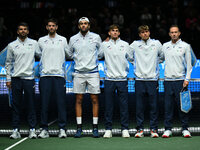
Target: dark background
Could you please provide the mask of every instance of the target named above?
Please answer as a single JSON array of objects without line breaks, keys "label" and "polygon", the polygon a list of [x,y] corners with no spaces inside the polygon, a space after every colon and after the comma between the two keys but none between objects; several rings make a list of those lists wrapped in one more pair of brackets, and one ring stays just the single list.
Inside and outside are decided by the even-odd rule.
[{"label": "dark background", "polygon": [[114,23],[120,24],[121,38],[131,44],[135,40],[139,39],[137,30],[138,26],[145,24],[149,25],[151,30],[151,38],[159,39],[161,43],[169,41],[170,39],[168,35],[169,27],[173,24],[178,24],[182,33],[181,38],[186,42],[190,43],[197,57],[200,58],[199,44],[200,22],[200,6],[197,0],[123,0],[74,0],[70,1],[66,0],[24,0],[1,0],[0,5],[0,50],[6,47],[8,43],[16,39],[16,27],[19,22],[24,21],[28,23],[30,27],[30,32],[29,37],[38,40],[38,38],[47,34],[45,27],[45,21],[49,18],[53,17],[58,19],[58,24],[59,26],[58,33],[66,37],[68,41],[70,37],[78,32],[77,26],[77,22],[80,17],[85,16],[89,18],[91,23],[91,31],[99,33],[103,41],[107,36],[108,26]]}]

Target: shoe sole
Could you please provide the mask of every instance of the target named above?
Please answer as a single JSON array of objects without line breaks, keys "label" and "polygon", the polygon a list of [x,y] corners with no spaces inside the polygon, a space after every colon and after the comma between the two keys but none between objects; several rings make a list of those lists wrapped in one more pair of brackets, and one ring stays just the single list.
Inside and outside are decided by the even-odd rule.
[{"label": "shoe sole", "polygon": [[45,138],[49,138],[49,136],[44,137],[38,136],[38,138],[45,139]]},{"label": "shoe sole", "polygon": [[29,139],[37,139],[37,137],[29,137]]},{"label": "shoe sole", "polygon": [[130,136],[121,136],[124,138],[130,138]]},{"label": "shoe sole", "polygon": [[158,138],[160,136],[150,136],[153,138]]},{"label": "shoe sole", "polygon": [[135,138],[141,138],[145,136],[143,136],[135,136]]},{"label": "shoe sole", "polygon": [[59,137],[59,138],[63,139],[67,137],[68,136],[63,136]]},{"label": "shoe sole", "polygon": [[190,135],[186,135],[186,136],[183,137],[185,138],[191,138],[191,136]]},{"label": "shoe sole", "polygon": [[162,138],[170,138],[170,136],[163,135]]},{"label": "shoe sole", "polygon": [[16,138],[10,137],[10,139],[18,139],[22,137],[18,137]]}]

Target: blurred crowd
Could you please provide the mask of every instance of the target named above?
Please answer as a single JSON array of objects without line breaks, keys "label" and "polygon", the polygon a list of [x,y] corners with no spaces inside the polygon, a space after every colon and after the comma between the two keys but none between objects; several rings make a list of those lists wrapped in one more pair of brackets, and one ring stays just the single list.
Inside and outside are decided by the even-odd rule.
[{"label": "blurred crowd", "polygon": [[98,33],[104,41],[107,37],[108,27],[112,24],[117,24],[120,26],[121,38],[129,43],[135,40],[139,39],[137,29],[139,25],[145,24],[150,26],[151,34],[151,38],[159,39],[161,43],[169,41],[170,39],[168,35],[169,27],[173,24],[177,24],[182,32],[181,39],[189,43],[190,43],[197,57],[200,58],[200,45],[198,44],[200,32],[200,6],[197,0],[153,0],[149,1],[145,0],[89,0],[81,1],[75,0],[70,2],[62,0],[31,0],[33,1],[25,0],[2,0],[0,7],[0,49],[2,50],[10,42],[16,39],[16,26],[20,21],[24,21],[28,23],[30,27],[30,32],[29,37],[38,40],[42,36],[46,35],[45,22],[49,18],[57,18],[59,26],[58,33],[66,37],[68,41],[70,37],[78,32],[77,25],[78,19],[83,16],[85,16],[89,18],[91,22],[91,31]]}]

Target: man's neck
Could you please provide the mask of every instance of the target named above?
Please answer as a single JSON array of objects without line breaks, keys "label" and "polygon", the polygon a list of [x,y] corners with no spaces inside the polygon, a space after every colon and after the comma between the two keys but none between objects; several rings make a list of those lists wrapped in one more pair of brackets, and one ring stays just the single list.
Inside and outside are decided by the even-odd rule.
[{"label": "man's neck", "polygon": [[174,44],[180,39],[173,39],[172,42]]},{"label": "man's neck", "polygon": [[55,38],[56,34],[56,33],[52,34],[49,34],[50,39],[51,38]]},{"label": "man's neck", "polygon": [[111,38],[115,43],[119,38],[120,37],[116,38]]},{"label": "man's neck", "polygon": [[20,41],[24,42],[27,37],[19,37]]},{"label": "man's neck", "polygon": [[83,34],[81,35],[85,37],[85,36],[88,32],[89,31],[85,32],[80,31],[80,33]]}]

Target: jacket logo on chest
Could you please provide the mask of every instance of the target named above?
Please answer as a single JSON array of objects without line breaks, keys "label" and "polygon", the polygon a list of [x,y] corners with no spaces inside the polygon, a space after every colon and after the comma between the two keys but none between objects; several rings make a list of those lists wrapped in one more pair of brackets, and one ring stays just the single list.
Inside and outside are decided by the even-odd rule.
[{"label": "jacket logo on chest", "polygon": [[15,49],[19,49],[20,47],[21,46],[17,45],[16,44]]},{"label": "jacket logo on chest", "polygon": [[122,51],[124,50],[124,47],[125,46],[121,45],[119,50]]}]

